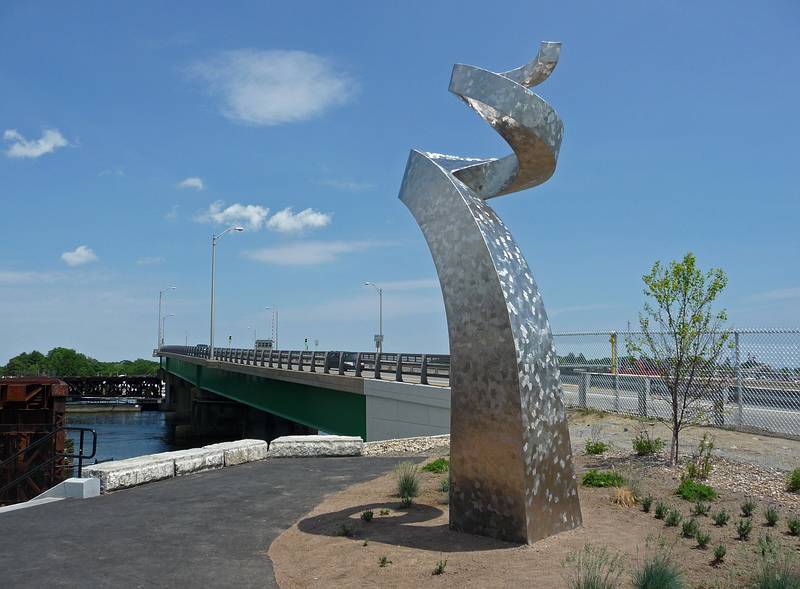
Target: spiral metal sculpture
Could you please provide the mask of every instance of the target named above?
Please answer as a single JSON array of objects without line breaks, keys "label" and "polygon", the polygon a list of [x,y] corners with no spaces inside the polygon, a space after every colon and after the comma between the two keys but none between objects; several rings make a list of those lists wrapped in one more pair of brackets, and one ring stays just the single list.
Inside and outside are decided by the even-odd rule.
[{"label": "spiral metal sculpture", "polygon": [[561,43],[543,42],[536,58],[524,67],[498,74],[460,63],[454,66],[449,88],[499,133],[514,151],[501,159],[473,159],[411,150],[399,197],[412,212],[430,248],[441,284],[447,317],[451,358],[451,441],[450,526],[454,529],[527,544],[582,524],[556,354],[543,302],[527,263],[507,228],[485,200],[539,185],[553,175],[564,129],[556,111],[529,88],[547,79],[557,64]]}]

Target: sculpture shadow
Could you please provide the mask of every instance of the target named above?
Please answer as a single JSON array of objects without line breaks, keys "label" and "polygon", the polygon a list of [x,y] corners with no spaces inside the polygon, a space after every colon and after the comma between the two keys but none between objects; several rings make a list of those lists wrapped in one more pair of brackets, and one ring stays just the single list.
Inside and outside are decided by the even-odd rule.
[{"label": "sculpture shadow", "polygon": [[[443,511],[433,506],[422,504],[414,504],[407,508],[400,507],[398,503],[387,503],[366,504],[350,507],[338,511],[305,518],[298,523],[298,529],[305,533],[334,537],[343,535],[343,526],[347,526],[351,533],[347,536],[353,539],[380,542],[385,544],[441,552],[482,551],[514,548],[520,545],[499,540],[451,530],[447,523],[439,524],[425,524],[443,515]],[[368,523],[360,518],[361,512],[372,510],[375,515]],[[391,515],[379,516],[380,510],[391,508]]]}]

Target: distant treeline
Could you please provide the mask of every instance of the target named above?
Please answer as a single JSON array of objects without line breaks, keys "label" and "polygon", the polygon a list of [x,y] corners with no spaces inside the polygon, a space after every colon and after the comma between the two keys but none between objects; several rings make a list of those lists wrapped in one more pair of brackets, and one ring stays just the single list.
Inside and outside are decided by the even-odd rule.
[{"label": "distant treeline", "polygon": [[79,376],[157,375],[159,363],[151,360],[139,359],[131,361],[127,360],[115,362],[103,362],[90,357],[68,348],[58,347],[52,349],[45,355],[38,351],[20,354],[10,359],[5,366],[0,366],[0,376],[52,376],[56,377]]}]

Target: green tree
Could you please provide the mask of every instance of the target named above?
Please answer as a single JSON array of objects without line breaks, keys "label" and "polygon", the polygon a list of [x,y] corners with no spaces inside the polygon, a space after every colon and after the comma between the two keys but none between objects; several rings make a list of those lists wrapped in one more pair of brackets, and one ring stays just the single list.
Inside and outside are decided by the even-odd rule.
[{"label": "green tree", "polygon": [[94,375],[98,372],[97,367],[97,361],[90,358],[69,348],[57,347],[49,351],[47,355],[48,372],[54,376],[60,377],[71,376],[89,376]]},{"label": "green tree", "polygon": [[47,359],[42,353],[34,350],[30,353],[22,353],[10,359],[6,365],[5,372],[11,376],[35,376],[47,373]]},{"label": "green tree", "polygon": [[709,400],[714,402],[720,389],[726,385],[721,376],[720,359],[730,339],[730,333],[725,327],[727,316],[724,310],[716,312],[710,308],[727,284],[727,276],[721,269],[713,268],[704,274],[697,266],[695,256],[690,252],[680,261],[671,261],[667,267],[656,261],[649,273],[643,276],[647,300],[638,318],[642,335],[630,335],[627,340],[629,351],[640,356],[659,374],[669,392],[672,416],[672,438],[670,458],[672,464],[677,464],[680,432],[685,426],[700,420],[706,415]]}]

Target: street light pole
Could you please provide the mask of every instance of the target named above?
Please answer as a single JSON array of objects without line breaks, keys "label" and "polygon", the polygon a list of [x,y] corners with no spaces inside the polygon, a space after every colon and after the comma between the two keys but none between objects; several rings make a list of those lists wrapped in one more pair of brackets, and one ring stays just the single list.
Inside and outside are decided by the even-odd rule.
[{"label": "street light pole", "polygon": [[369,281],[364,283],[367,286],[372,286],[377,291],[379,298],[379,333],[376,339],[376,345],[377,353],[380,354],[382,353],[383,336],[382,319],[382,297],[383,289],[378,286],[374,283]]},{"label": "street light pole", "polygon": [[231,226],[218,235],[212,235],[211,270],[211,299],[210,322],[209,355],[209,359],[214,359],[214,341],[215,319],[215,267],[216,247],[217,241],[223,237],[227,233],[231,231],[241,232],[245,230],[241,227],[237,226]]},{"label": "street light pole", "polygon": [[165,315],[162,319],[161,326],[161,330],[162,344],[163,346],[163,340],[165,336],[165,331],[166,319],[169,317],[175,317],[175,314],[169,313],[171,314]]},{"label": "street light pole", "polygon": [[272,343],[273,348],[276,348],[275,343],[275,323],[274,306],[266,306],[265,310],[271,311],[271,326],[270,335]]},{"label": "street light pole", "polygon": [[177,288],[174,286],[167,287],[169,288],[159,290],[158,318],[158,330],[157,347],[159,348],[163,345],[164,337],[163,339],[162,322],[162,302],[165,294],[170,290],[174,290]]}]

